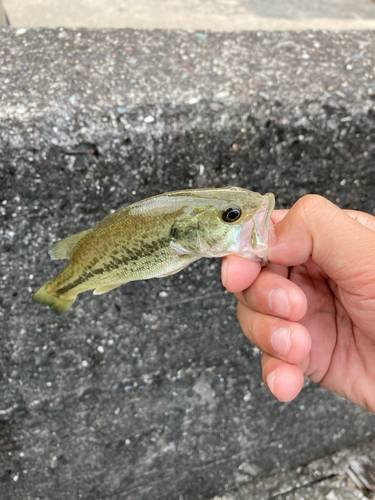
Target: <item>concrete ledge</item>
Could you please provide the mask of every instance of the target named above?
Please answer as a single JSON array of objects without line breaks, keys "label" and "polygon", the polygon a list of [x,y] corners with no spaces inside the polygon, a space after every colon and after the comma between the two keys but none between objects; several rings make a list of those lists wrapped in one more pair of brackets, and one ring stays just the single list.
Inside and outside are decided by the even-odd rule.
[{"label": "concrete ledge", "polygon": [[[218,261],[199,261],[180,274],[164,279],[130,284],[103,296],[83,295],[68,315],[59,316],[31,302],[30,293],[59,269],[61,264],[49,260],[47,250],[55,240],[89,227],[120,206],[160,192],[191,187],[234,185],[275,193],[278,208],[287,207],[307,192],[319,193],[344,207],[374,212],[375,64],[374,32],[318,33],[212,33],[65,30],[15,30],[0,29],[0,155],[1,265],[4,274],[1,281],[0,486],[2,500],[49,498],[188,500],[224,495],[225,490],[236,499],[262,480],[360,442],[375,439],[374,416],[307,381],[301,395],[291,404],[280,404],[271,397],[260,378],[260,353],[243,336],[235,318],[235,300],[221,288]],[[263,487],[262,499],[275,495],[275,489]]]},{"label": "concrete ledge", "polygon": [[314,0],[314,2],[301,2],[297,0],[214,0],[189,0],[185,2],[178,0],[127,0],[126,6],[122,0],[112,0],[105,4],[100,0],[95,0],[76,2],[62,2],[58,0],[4,0],[5,7],[13,27],[42,27],[57,28],[61,26],[68,28],[97,28],[169,29],[227,31],[246,30],[309,30],[352,30],[375,29],[375,7],[371,0],[358,1],[354,0]]}]

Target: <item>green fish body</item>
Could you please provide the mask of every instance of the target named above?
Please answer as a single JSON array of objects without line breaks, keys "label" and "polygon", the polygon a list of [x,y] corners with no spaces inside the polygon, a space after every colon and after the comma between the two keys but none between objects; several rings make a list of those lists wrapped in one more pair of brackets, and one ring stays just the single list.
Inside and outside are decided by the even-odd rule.
[{"label": "green fish body", "polygon": [[132,204],[108,216],[91,229],[65,238],[50,249],[51,259],[69,259],[67,266],[53,279],[44,284],[34,295],[35,300],[49,305],[59,312],[70,308],[79,293],[93,289],[95,294],[105,293],[127,282],[171,275],[202,257],[220,257],[233,254],[261,262],[266,260],[269,220],[275,204],[273,193],[263,195],[236,187],[227,188],[186,190],[162,194]]}]

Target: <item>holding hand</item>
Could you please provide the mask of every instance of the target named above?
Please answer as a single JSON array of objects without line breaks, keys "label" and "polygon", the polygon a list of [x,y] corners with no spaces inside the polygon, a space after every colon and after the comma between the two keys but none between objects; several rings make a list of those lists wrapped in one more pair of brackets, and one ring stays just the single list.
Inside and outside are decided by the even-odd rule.
[{"label": "holding hand", "polygon": [[289,401],[296,397],[302,388],[304,375],[357,404],[375,412],[375,217],[357,211],[344,211],[320,196],[309,195],[300,199],[289,211],[284,210],[274,211],[273,218],[276,242],[268,248],[269,263],[262,268],[260,264],[234,256],[223,258],[222,277],[224,286],[236,295],[238,302],[238,318],[244,334],[263,351],[262,362],[263,378],[270,391],[281,401]]}]

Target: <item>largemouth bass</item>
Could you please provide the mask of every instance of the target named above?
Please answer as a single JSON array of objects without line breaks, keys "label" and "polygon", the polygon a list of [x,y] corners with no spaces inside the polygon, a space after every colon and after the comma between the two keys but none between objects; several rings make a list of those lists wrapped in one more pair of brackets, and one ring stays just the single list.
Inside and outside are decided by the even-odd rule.
[{"label": "largemouth bass", "polygon": [[220,257],[233,254],[261,262],[266,260],[269,220],[275,204],[273,193],[263,195],[237,187],[187,190],[166,193],[143,200],[121,209],[105,218],[91,229],[69,236],[53,246],[49,252],[52,259],[71,259],[66,267],[53,279],[45,283],[33,296],[36,301],[47,304],[58,311],[67,311],[80,293],[93,289],[96,295],[105,293],[127,282],[166,276],[176,273],[191,263],[203,257]]}]

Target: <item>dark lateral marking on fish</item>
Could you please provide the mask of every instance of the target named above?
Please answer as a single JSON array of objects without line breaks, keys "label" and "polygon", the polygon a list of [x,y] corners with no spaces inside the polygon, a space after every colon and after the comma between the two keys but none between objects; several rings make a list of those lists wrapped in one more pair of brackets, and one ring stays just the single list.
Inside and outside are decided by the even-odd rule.
[{"label": "dark lateral marking on fish", "polygon": [[140,257],[146,257],[161,249],[171,241],[169,236],[154,241],[150,243],[143,243],[141,248],[127,249],[125,255],[120,259],[112,255],[111,261],[103,266],[102,268],[94,269],[89,271],[72,282],[56,291],[58,294],[62,295],[77,286],[83,283],[89,279],[97,275],[106,273],[118,268],[121,266],[127,266],[132,261],[136,260]]},{"label": "dark lateral marking on fish", "polygon": [[73,282],[57,290],[56,291],[57,294],[62,295],[76,286],[82,283],[86,280],[86,277],[87,275],[83,276],[81,276]]},{"label": "dark lateral marking on fish", "polygon": [[126,266],[132,261],[137,260],[141,257],[145,258],[151,255],[164,247],[169,244],[170,240],[170,236],[159,239],[161,240],[155,240],[150,243],[143,243],[141,248],[127,249],[125,253],[121,259],[116,257],[112,257],[111,261],[103,267],[104,272],[107,272],[111,270],[116,269],[121,265]]}]

